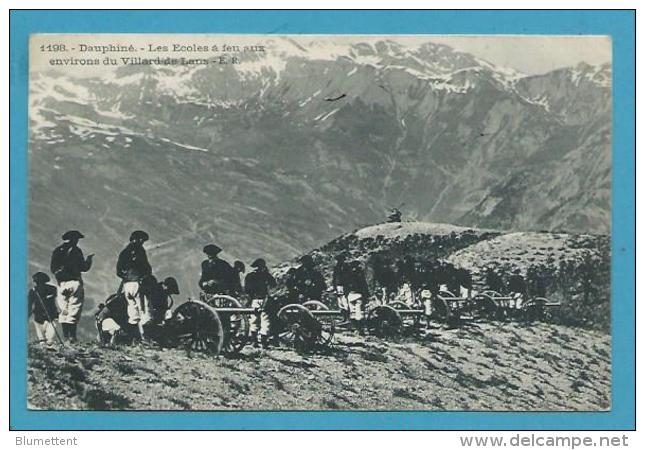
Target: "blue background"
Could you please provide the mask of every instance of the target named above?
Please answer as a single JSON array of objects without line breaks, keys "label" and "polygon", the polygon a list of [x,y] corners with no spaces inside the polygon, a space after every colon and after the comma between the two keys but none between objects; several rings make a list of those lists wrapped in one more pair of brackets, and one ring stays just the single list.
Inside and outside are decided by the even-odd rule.
[{"label": "blue background", "polygon": [[[390,429],[633,429],[635,425],[635,55],[635,13],[630,11],[481,11],[54,11],[12,11],[10,15],[10,281],[10,353],[10,427],[15,430],[26,429]],[[28,283],[27,264],[27,213],[28,39],[30,33],[244,33],[267,34],[523,34],[611,35],[613,42],[613,94],[612,327],[612,409],[608,412],[553,413],[427,412],[119,412],[28,411],[26,405],[26,361],[27,321],[25,304]]]}]

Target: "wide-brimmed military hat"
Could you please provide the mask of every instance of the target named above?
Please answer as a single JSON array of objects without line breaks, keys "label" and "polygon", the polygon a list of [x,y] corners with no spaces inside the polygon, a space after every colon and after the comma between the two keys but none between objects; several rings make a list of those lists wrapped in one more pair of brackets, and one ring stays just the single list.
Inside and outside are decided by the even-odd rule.
[{"label": "wide-brimmed military hat", "polygon": [[251,265],[251,267],[259,268],[263,268],[266,267],[266,261],[262,258],[257,258]]},{"label": "wide-brimmed military hat", "polygon": [[66,232],[62,235],[62,239],[65,240],[71,240],[84,238],[84,236],[80,231],[76,230],[71,230]]},{"label": "wide-brimmed military hat", "polygon": [[209,244],[205,246],[204,245],[203,252],[206,254],[210,256],[214,256],[221,252],[222,250],[220,247],[214,244]]},{"label": "wide-brimmed military hat", "polygon": [[167,292],[170,294],[177,295],[180,293],[177,281],[174,277],[166,277],[163,282],[163,283],[166,287]]},{"label": "wide-brimmed military hat", "polygon": [[46,273],[42,272],[37,272],[33,274],[32,279],[34,282],[39,283],[46,283],[50,281],[50,278]]},{"label": "wide-brimmed military hat", "polygon": [[130,236],[130,241],[139,240],[146,241],[149,239],[149,235],[145,231],[139,230],[135,230]]}]

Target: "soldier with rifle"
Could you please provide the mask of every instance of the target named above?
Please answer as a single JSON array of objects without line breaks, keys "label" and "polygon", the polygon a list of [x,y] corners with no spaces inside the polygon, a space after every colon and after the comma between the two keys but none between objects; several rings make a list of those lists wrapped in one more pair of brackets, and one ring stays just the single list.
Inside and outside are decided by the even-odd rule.
[{"label": "soldier with rifle", "polygon": [[43,272],[38,272],[31,276],[34,284],[28,294],[28,317],[33,315],[33,323],[35,328],[38,341],[53,344],[55,336],[62,343],[57,331],[55,322],[59,313],[56,304],[57,290],[55,286],[49,284],[50,279],[48,275]]}]

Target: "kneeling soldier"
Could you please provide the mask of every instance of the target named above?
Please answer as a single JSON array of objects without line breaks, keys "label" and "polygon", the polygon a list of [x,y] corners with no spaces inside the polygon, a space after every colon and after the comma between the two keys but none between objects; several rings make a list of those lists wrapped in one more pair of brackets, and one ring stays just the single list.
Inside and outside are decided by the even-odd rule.
[{"label": "kneeling soldier", "polygon": [[150,320],[144,327],[146,336],[159,343],[163,340],[162,327],[165,321],[169,318],[173,302],[172,295],[179,295],[179,288],[176,279],[172,277],[168,277],[159,283],[152,274],[142,282],[142,289],[148,299]]},{"label": "kneeling soldier", "polygon": [[99,342],[104,344],[131,343],[134,338],[138,333],[137,325],[128,323],[128,303],[124,293],[120,291],[107,298],[105,302],[98,305],[98,309],[95,315],[96,324]]},{"label": "kneeling soldier", "polygon": [[267,269],[265,259],[259,258],[254,261],[251,265],[255,270],[247,275],[245,279],[245,292],[251,300],[251,307],[256,309],[257,313],[251,316],[250,321],[250,338],[256,348],[258,344],[258,331],[264,348],[268,348],[268,339],[272,331],[272,325],[278,312],[275,307],[275,303],[269,296],[269,291],[276,286],[276,281]]}]

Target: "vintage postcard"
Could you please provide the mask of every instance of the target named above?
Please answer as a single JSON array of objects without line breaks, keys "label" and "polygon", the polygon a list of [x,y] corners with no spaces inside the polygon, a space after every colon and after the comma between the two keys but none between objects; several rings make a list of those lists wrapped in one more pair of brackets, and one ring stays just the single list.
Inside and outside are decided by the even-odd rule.
[{"label": "vintage postcard", "polygon": [[131,410],[270,411],[277,410],[462,411],[605,411],[612,409],[610,245],[612,197],[612,39],[608,36],[117,34],[32,34],[29,43],[28,217],[29,333],[27,364],[27,405],[31,410]]}]

